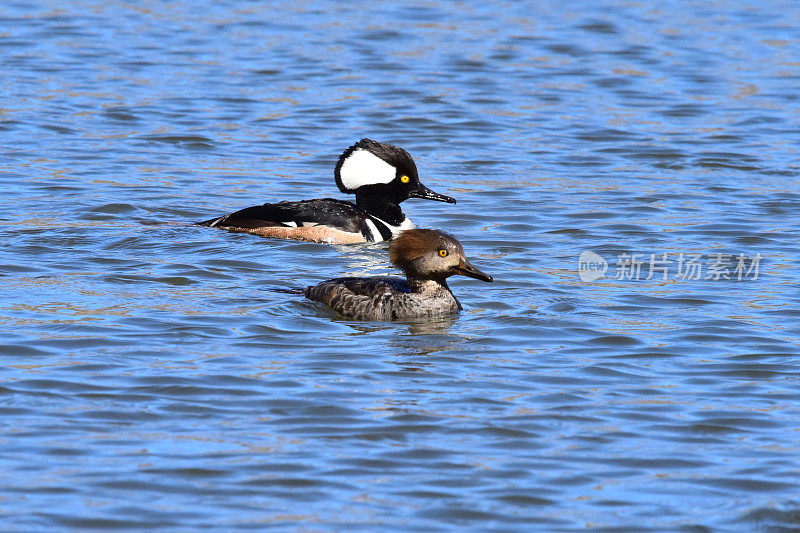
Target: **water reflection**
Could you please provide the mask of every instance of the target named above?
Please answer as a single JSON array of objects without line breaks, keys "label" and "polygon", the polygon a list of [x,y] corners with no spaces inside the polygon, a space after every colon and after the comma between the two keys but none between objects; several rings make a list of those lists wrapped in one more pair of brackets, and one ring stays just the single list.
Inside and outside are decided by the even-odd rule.
[{"label": "water reflection", "polygon": [[429,320],[413,322],[408,323],[410,335],[442,335],[447,334],[458,319],[458,315],[454,314]]},{"label": "water reflection", "polygon": [[353,331],[355,335],[368,335],[377,332],[390,332],[396,336],[400,336],[402,331],[411,336],[434,335],[442,335],[447,334],[452,326],[459,319],[457,314],[434,318],[430,320],[410,322],[405,322],[401,321],[395,322],[355,322],[350,319],[342,317],[332,311],[328,310],[329,314],[334,315],[331,320],[345,325]]}]

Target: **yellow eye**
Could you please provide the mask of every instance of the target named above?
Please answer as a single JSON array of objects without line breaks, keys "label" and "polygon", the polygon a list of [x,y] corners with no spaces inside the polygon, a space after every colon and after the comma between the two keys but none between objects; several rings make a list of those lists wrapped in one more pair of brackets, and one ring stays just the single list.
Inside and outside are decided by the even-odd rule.
[{"label": "yellow eye", "polygon": [[448,251],[444,249],[440,249],[438,252],[441,257],[445,257],[448,255]]},{"label": "yellow eye", "polygon": [[410,180],[409,176],[405,175],[403,175],[402,177],[401,175],[400,181],[403,183],[408,183]]}]

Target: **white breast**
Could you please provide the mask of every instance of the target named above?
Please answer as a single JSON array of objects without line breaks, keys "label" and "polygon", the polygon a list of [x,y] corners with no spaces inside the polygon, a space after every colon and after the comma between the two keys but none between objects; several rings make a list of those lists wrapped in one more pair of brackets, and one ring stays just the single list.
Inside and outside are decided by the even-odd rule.
[{"label": "white breast", "polygon": [[383,240],[381,234],[379,230],[373,221],[367,218],[365,222],[370,231],[375,242],[379,242]]},{"label": "white breast", "polygon": [[397,231],[398,233],[409,229],[413,229],[416,227],[414,223],[410,221],[409,217],[405,217],[404,219],[398,227]]},{"label": "white breast", "polygon": [[415,228],[416,227],[414,223],[410,221],[409,217],[405,217],[402,222],[398,226],[394,226],[387,224],[387,226],[392,230],[393,237],[397,237],[401,232],[406,230]]},{"label": "white breast", "polygon": [[[403,220],[397,227],[388,223],[377,217],[374,217],[392,231],[392,238],[396,237],[403,231],[417,227],[406,217]],[[375,242],[379,242],[383,241],[382,236],[374,222],[368,219],[367,218],[366,223],[372,232]]]}]

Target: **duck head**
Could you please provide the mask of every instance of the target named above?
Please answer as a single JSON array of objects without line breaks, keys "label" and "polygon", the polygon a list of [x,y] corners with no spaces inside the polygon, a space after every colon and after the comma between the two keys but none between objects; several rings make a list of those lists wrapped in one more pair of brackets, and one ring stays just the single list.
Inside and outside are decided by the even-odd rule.
[{"label": "duck head", "polygon": [[456,200],[448,196],[436,193],[421,183],[415,163],[407,151],[399,147],[364,138],[344,151],[340,157],[335,168],[335,178],[337,186],[343,193],[356,194],[358,204],[361,198],[379,198],[398,204],[409,198],[419,198],[456,204]]},{"label": "duck head", "polygon": [[459,274],[487,282],[493,282],[493,277],[479,270],[470,263],[465,254],[461,243],[454,237],[448,234],[437,230],[423,229],[414,229],[402,232],[390,245],[389,251],[391,263],[404,271],[409,279],[422,279],[443,280],[453,275]]}]

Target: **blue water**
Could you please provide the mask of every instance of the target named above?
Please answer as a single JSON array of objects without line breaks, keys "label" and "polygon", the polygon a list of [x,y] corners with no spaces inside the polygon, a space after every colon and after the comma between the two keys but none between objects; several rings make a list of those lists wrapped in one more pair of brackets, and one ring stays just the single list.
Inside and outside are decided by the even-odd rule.
[{"label": "blue water", "polygon": [[[244,530],[397,531],[785,531],[800,529],[800,297],[798,292],[800,9],[795,2],[490,2],[253,3],[252,2],[5,2],[0,10],[0,326],[0,530],[135,528]],[[391,273],[384,244],[333,246],[283,241],[190,226],[191,222],[267,201],[339,196],[332,178],[337,155],[363,136],[400,145],[413,154],[425,185],[458,199],[457,206],[411,199],[402,207],[419,226],[443,229],[459,237],[474,264],[496,278],[491,285],[463,277],[450,282],[465,311],[431,323],[354,323],[282,289],[300,288],[333,276]],[[603,276],[588,281],[582,252],[594,253]],[[702,275],[687,275],[688,259],[695,257]],[[643,263],[637,275],[626,261],[634,256]],[[749,273],[735,271],[740,256]]]}]

